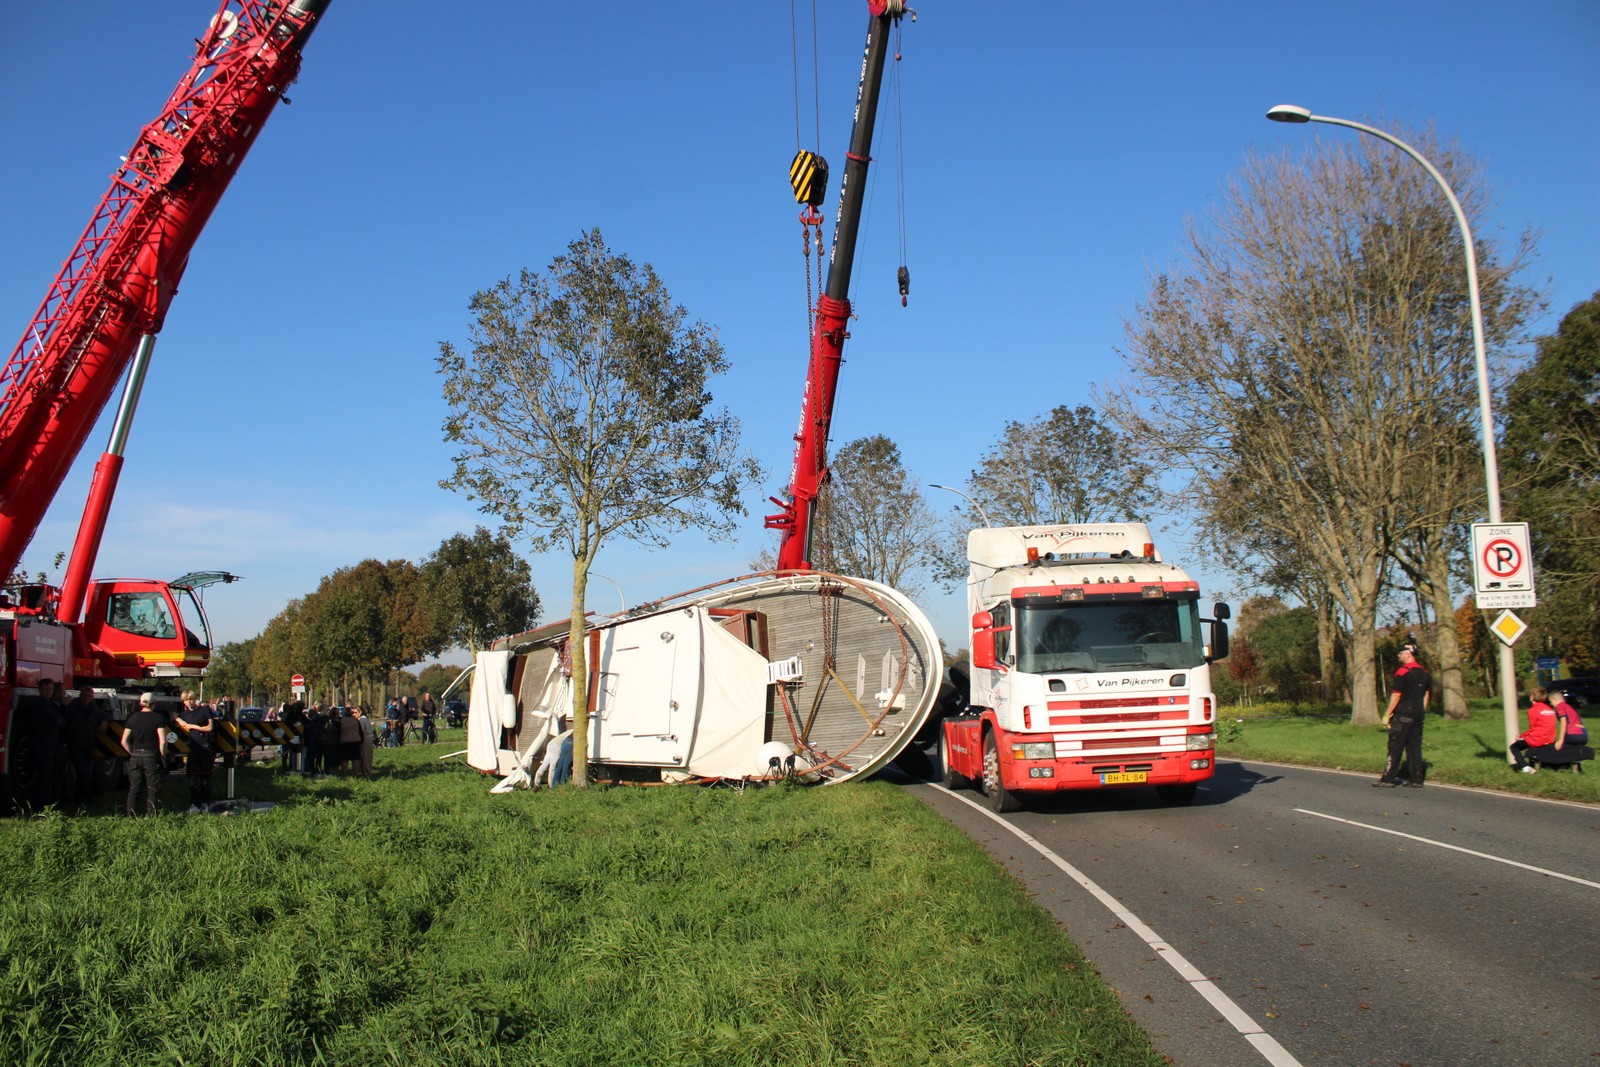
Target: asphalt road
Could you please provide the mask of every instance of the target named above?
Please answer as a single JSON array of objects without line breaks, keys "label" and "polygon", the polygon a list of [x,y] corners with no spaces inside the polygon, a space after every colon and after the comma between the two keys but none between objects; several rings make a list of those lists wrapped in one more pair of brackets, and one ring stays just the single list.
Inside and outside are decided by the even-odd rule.
[{"label": "asphalt road", "polygon": [[1061,923],[1161,1051],[1180,1067],[1317,1064],[1452,1067],[1600,1064],[1600,809],[1448,787],[1374,789],[1370,777],[1286,766],[1223,762],[1191,807],[1166,809],[1147,788],[1072,794],[999,818],[964,800],[983,803],[982,795],[923,784],[907,786],[995,855]]}]

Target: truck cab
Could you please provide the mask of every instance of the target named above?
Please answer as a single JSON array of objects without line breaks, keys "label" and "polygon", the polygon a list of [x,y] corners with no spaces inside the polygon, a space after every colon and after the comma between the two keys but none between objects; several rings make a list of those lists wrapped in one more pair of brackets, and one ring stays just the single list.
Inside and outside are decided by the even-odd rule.
[{"label": "truck cab", "polygon": [[1109,523],[974,530],[969,537],[972,662],[969,711],[943,725],[945,783],[953,787],[980,783],[996,810],[1011,810],[1021,794],[1152,784],[1167,802],[1185,803],[1213,772],[1216,705],[1210,682],[1210,663],[1227,655],[1227,605],[1217,605],[1212,618],[1202,618],[1199,584],[1180,568],[1162,560],[1144,523]]}]

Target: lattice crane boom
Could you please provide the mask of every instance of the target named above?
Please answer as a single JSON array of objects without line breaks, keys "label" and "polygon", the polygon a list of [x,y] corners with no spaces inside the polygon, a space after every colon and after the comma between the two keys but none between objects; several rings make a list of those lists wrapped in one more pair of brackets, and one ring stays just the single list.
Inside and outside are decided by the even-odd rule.
[{"label": "lattice crane boom", "polygon": [[[0,578],[12,573],[141,341],[159,331],[196,239],[274,107],[298,74],[302,48],[330,0],[225,0],[198,43],[196,57],[159,115],[143,129],[18,344],[0,370]],[[82,544],[75,546],[73,567],[87,573],[93,558],[81,559]],[[104,517],[85,516],[97,544]]]}]

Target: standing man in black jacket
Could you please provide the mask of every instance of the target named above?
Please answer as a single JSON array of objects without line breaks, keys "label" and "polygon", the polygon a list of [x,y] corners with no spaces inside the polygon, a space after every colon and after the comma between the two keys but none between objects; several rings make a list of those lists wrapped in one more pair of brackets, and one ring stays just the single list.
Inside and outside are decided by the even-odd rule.
[{"label": "standing man in black jacket", "polygon": [[[1374,783],[1374,787],[1393,787],[1402,784],[1411,787],[1422,787],[1424,783],[1424,766],[1422,758],[1423,721],[1430,697],[1431,677],[1418,660],[1418,646],[1413,642],[1406,642],[1399,652],[1400,666],[1396,671],[1385,719],[1389,730],[1387,765],[1381,778]],[[1409,775],[1402,781],[1400,774],[1402,754]]]},{"label": "standing man in black jacket", "polygon": [[142,790],[145,794],[145,814],[154,814],[158,808],[159,796],[163,781],[168,736],[172,723],[166,712],[154,709],[153,695],[147,692],[140,695],[138,709],[125,721],[120,741],[129,754],[128,776],[129,788],[125,805],[126,815],[133,816],[138,795]]}]

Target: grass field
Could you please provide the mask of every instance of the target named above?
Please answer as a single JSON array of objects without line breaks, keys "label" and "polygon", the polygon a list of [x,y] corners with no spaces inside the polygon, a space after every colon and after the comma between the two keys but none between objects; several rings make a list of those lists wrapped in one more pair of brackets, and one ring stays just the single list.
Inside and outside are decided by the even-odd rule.
[{"label": "grass field", "polygon": [[[1457,721],[1430,714],[1424,728],[1423,751],[1428,780],[1587,803],[1600,803],[1600,769],[1591,764],[1589,774],[1570,770],[1543,770],[1535,774],[1516,774],[1506,762],[1503,711],[1499,700],[1470,701],[1470,718]],[[1219,755],[1225,758],[1264,760],[1369,772],[1376,778],[1383,771],[1386,755],[1386,731],[1379,726],[1355,727],[1348,724],[1348,707],[1326,712],[1322,709],[1297,709],[1277,706],[1265,717],[1248,709],[1224,709],[1219,729]]]},{"label": "grass field", "polygon": [[[488,781],[460,764],[434,761],[460,743],[380,751],[374,780],[279,778],[263,766],[239,772],[239,793],[278,805],[250,815],[120,818],[120,798],[105,798],[93,813],[0,821],[0,1062],[8,1065],[255,1064],[925,1064],[1156,1065],[1163,1062],[1068,939],[973,843],[901,789],[881,781],[822,789],[620,788],[487,795]],[[188,802],[180,780],[167,786],[170,807]]]}]

